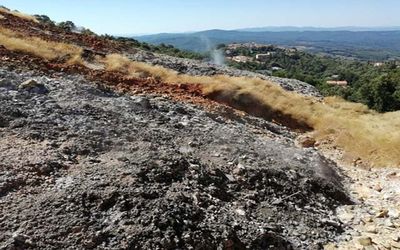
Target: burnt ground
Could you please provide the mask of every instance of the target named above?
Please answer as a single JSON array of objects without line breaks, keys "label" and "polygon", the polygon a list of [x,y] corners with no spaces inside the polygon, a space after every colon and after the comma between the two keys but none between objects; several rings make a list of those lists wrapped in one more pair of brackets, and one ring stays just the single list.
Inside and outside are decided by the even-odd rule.
[{"label": "burnt ground", "polygon": [[[0,67],[0,249],[183,249],[319,249],[342,232],[342,226],[333,213],[337,206],[350,203],[344,191],[334,163],[327,160],[313,149],[295,148],[293,141],[294,135],[283,127],[251,116],[228,116],[195,105],[171,100],[168,96],[119,94],[86,80],[82,76],[60,73],[49,76],[28,71],[17,72]],[[19,84],[31,78],[47,89],[18,89]]]}]

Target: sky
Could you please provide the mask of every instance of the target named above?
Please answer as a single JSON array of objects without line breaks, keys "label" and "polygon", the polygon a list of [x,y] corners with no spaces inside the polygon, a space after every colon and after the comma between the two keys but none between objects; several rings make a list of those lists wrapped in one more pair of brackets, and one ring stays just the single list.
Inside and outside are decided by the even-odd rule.
[{"label": "sky", "polygon": [[29,0],[0,0],[0,5],[29,14],[43,14],[58,22],[68,20],[73,21],[76,25],[86,27],[100,34],[122,35],[129,34],[135,35],[144,34],[197,31],[212,29],[232,29],[273,26],[302,26],[325,27],[360,26],[370,27],[374,26],[400,26],[400,0],[39,0],[35,1]]}]

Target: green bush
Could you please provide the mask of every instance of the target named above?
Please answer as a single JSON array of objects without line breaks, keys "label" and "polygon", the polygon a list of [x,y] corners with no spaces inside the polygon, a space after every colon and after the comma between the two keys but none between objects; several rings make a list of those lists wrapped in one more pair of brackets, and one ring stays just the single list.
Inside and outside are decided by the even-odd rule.
[{"label": "green bush", "polygon": [[142,49],[147,51],[152,52],[169,55],[171,56],[191,59],[202,60],[206,58],[206,55],[189,51],[180,50],[171,45],[169,45],[162,43],[159,45],[154,45],[143,42],[140,42],[132,38],[120,37],[110,37],[110,39],[116,40],[124,43],[130,46]]},{"label": "green bush", "polygon": [[72,31],[76,29],[76,25],[71,21],[64,21],[66,22],[61,22],[57,25],[61,28],[67,31]]},{"label": "green bush", "polygon": [[[349,60],[327,56],[316,55],[300,51],[291,52],[271,46],[267,46],[257,49],[240,48],[233,51],[233,55],[255,56],[255,54],[262,53],[267,50],[276,52],[264,63],[243,63],[229,62],[230,66],[243,70],[258,71],[269,70],[273,67],[279,67],[283,69],[272,73],[273,76],[297,79],[308,83],[318,88],[322,94],[328,96],[337,95],[351,101],[363,103],[376,110],[382,112],[400,110],[400,71],[395,62],[389,62],[381,67],[375,67],[367,62]],[[349,85],[347,88],[327,85],[326,81],[331,79],[335,75],[335,80],[346,80]]]},{"label": "green bush", "polygon": [[53,25],[51,26],[55,25],[55,22],[51,20],[48,16],[44,15],[34,15],[34,16],[36,19],[37,20],[42,23],[50,25]]}]

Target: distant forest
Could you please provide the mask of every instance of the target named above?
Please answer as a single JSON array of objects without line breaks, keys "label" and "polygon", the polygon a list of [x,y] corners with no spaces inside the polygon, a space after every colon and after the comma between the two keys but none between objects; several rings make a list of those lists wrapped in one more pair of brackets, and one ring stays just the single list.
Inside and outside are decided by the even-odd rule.
[{"label": "distant forest", "polygon": [[[327,56],[317,55],[301,51],[296,51],[283,49],[272,46],[266,46],[257,49],[253,48],[239,48],[235,50],[230,49],[231,56],[243,56],[254,59],[253,61],[245,62],[241,62],[229,61],[228,64],[233,67],[244,70],[248,70],[256,72],[267,72],[274,76],[297,79],[308,83],[316,87],[326,96],[338,95],[348,100],[365,104],[371,108],[381,112],[400,110],[400,67],[398,62],[394,61],[388,61],[384,63],[371,63],[353,60],[349,60]],[[271,53],[267,60],[261,62],[255,61],[255,56],[259,53],[267,53]],[[349,84],[346,86],[334,86],[327,84],[327,80],[345,81]],[[227,50],[223,44],[218,47]]]},{"label": "distant forest", "polygon": [[170,44],[180,49],[200,52],[204,52],[221,43],[227,44],[237,42],[254,42],[264,44],[274,44],[292,47],[301,47],[310,52],[319,53],[364,60],[387,60],[400,58],[400,31],[296,31],[274,32],[268,31],[258,32],[238,31],[210,30],[196,33],[174,34],[160,34],[136,37],[137,40],[153,44]]}]

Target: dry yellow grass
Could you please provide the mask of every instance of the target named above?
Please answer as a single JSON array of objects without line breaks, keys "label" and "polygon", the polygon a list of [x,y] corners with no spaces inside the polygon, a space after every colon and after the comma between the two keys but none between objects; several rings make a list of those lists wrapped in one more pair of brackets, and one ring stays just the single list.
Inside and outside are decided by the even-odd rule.
[{"label": "dry yellow grass", "polygon": [[[286,91],[271,82],[255,78],[219,76],[205,77],[198,77],[180,74],[172,70],[139,62],[134,62],[121,55],[114,54],[98,60],[105,65],[106,70],[117,71],[136,77],[153,77],[171,84],[202,84],[204,93],[211,95],[215,93],[227,93],[239,104],[243,95],[250,96],[266,109],[283,114],[290,118],[305,124],[313,128],[317,139],[324,140],[332,140],[332,143],[340,147],[353,159],[360,158],[374,166],[400,166],[400,112],[381,114],[375,112],[360,104],[350,103],[338,98],[326,98],[321,102],[315,98],[307,97],[291,92]],[[0,44],[11,50],[22,51],[50,60],[58,58],[68,57],[71,64],[82,64],[81,53],[81,48],[74,45],[45,41],[39,38],[31,37],[25,37],[15,32],[0,27]]]},{"label": "dry yellow grass", "polygon": [[336,97],[325,98],[322,102],[313,97],[305,97],[296,93],[286,91],[270,82],[255,78],[233,77],[224,76],[202,77],[197,77],[179,74],[174,71],[160,67],[132,61],[120,55],[109,55],[104,61],[108,70],[116,70],[132,76],[141,77],[153,76],[169,83],[192,83],[203,84],[205,94],[220,93],[227,93],[233,95],[232,99],[240,101],[240,95],[252,96],[268,109],[281,113],[306,124],[314,129],[315,137],[321,140],[330,140],[345,151],[349,159],[361,159],[375,167],[391,166],[400,167],[400,112],[394,112],[382,114],[372,111],[362,104],[348,102]]},{"label": "dry yellow grass", "polygon": [[360,158],[374,166],[387,166],[400,167],[400,112],[396,112],[381,114],[368,110],[368,108],[360,104],[351,103],[338,98],[333,97],[325,98],[324,102],[319,102],[308,99],[296,94],[286,92],[282,90],[271,91],[250,84],[250,86],[243,87],[240,91],[247,91],[253,95],[257,96],[262,102],[294,118],[304,122],[314,129],[316,138],[322,140],[333,140],[332,142],[344,150],[349,159],[355,159]]},{"label": "dry yellow grass", "polygon": [[0,13],[5,13],[10,14],[23,19],[29,20],[34,22],[38,22],[38,20],[33,16],[18,12],[19,11],[11,11],[4,8],[0,7]]},{"label": "dry yellow grass", "polygon": [[19,51],[35,55],[48,60],[55,60],[53,59],[68,57],[71,63],[79,63],[82,50],[80,47],[73,45],[68,44],[49,41],[46,41],[36,37],[27,37],[23,35],[5,28],[0,27],[0,45],[2,45],[8,49],[14,51]]}]

